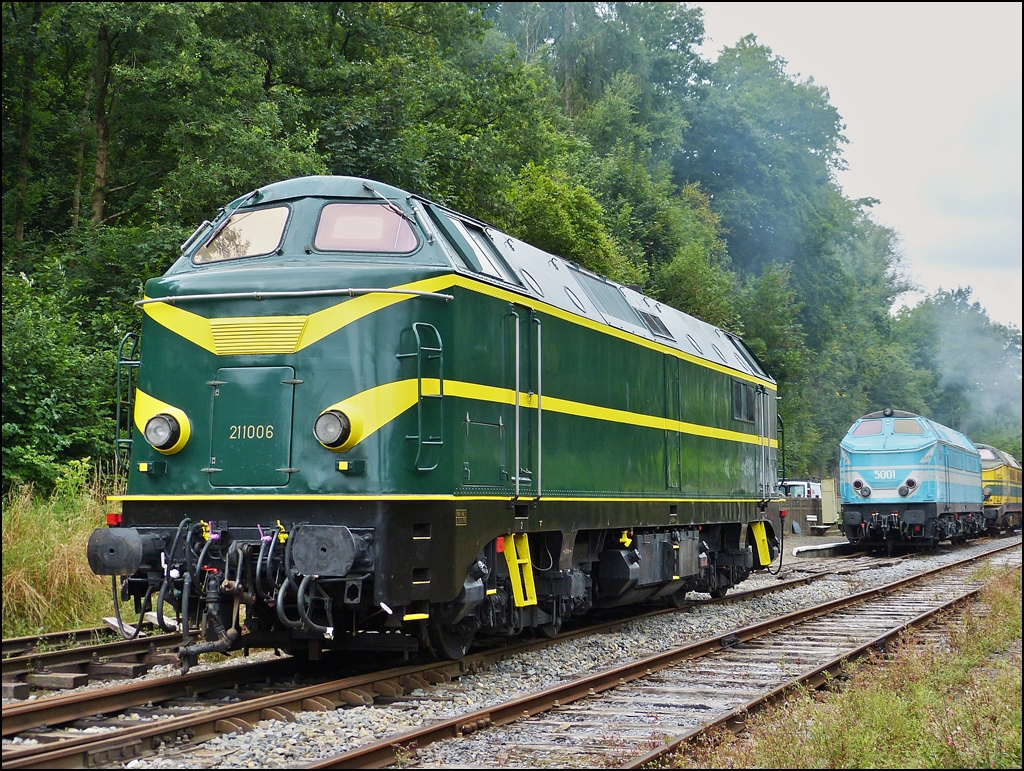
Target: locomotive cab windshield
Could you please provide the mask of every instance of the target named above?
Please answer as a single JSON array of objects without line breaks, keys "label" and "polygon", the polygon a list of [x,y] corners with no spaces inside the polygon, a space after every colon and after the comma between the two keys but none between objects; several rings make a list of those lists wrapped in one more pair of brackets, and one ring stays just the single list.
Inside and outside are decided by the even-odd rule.
[{"label": "locomotive cab windshield", "polygon": [[195,252],[192,259],[197,265],[263,255],[272,253],[280,247],[290,210],[286,205],[233,213],[209,242]]},{"label": "locomotive cab windshield", "polygon": [[408,220],[397,211],[379,203],[328,203],[321,210],[313,244],[317,251],[341,251],[400,254],[412,252],[418,244],[418,239]]}]

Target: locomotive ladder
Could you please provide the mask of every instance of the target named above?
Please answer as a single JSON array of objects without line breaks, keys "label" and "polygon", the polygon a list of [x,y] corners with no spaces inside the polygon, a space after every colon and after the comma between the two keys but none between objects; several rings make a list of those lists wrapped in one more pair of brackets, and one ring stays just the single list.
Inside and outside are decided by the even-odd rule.
[{"label": "locomotive ladder", "polygon": [[123,471],[128,472],[133,442],[133,410],[135,391],[135,385],[140,364],[139,355],[139,334],[130,331],[123,337],[118,349],[117,370],[117,387],[115,425],[115,453],[118,465]]},{"label": "locomotive ladder", "polygon": [[[425,472],[433,471],[439,465],[441,454],[440,449],[443,445],[443,407],[444,389],[443,366],[443,343],[439,332],[433,325],[423,322],[416,322],[411,326],[416,342],[416,351],[396,355],[399,360],[415,357],[417,373],[417,435],[407,435],[406,439],[418,442],[415,464],[416,471]],[[437,436],[430,435],[426,411],[427,400],[438,400]],[[437,393],[427,393],[424,389],[424,379],[432,377],[430,371],[436,362]],[[425,457],[430,451],[425,448],[437,448],[436,459],[432,465],[425,463]],[[430,334],[436,342],[432,346],[424,343],[424,334]]]}]

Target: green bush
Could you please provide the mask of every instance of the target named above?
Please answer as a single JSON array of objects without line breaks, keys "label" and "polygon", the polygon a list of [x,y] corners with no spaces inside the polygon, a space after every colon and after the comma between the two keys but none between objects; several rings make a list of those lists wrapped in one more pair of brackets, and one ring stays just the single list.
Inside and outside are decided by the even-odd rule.
[{"label": "green bush", "polygon": [[5,491],[18,484],[34,484],[45,491],[53,487],[66,461],[86,457],[102,458],[110,455],[113,432],[113,405],[114,351],[93,348],[86,343],[78,314],[68,309],[62,292],[40,287],[24,276],[3,271],[2,408],[2,480]]},{"label": "green bush", "polygon": [[602,223],[603,209],[585,186],[574,181],[563,171],[536,166],[530,162],[522,171],[509,192],[509,230],[528,243],[577,263],[586,268],[625,283],[642,281],[642,271],[625,257]]}]

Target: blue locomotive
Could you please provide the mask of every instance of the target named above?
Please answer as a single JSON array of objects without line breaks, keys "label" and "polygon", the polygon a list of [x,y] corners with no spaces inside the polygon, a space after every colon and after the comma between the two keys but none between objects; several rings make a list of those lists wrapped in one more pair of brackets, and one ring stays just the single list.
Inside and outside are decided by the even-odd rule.
[{"label": "blue locomotive", "polygon": [[869,549],[891,549],[895,546],[929,548],[944,540],[960,542],[983,533],[985,529],[980,453],[969,438],[947,427],[916,414],[887,408],[864,416],[854,423],[840,444],[840,481],[842,505],[842,528],[849,541]]}]

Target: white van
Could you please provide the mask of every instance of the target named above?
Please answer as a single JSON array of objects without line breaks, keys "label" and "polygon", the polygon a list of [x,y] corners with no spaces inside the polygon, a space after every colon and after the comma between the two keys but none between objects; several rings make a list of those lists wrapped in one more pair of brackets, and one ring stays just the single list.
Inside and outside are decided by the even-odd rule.
[{"label": "white van", "polygon": [[786,480],[781,483],[780,488],[783,493],[788,497],[795,498],[822,498],[822,486],[820,480]]}]

